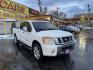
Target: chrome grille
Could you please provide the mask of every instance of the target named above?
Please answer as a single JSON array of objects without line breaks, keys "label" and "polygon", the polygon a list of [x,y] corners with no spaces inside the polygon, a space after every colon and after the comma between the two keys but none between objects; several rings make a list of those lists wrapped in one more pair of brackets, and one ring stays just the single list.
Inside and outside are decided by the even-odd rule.
[{"label": "chrome grille", "polygon": [[66,43],[64,42],[69,42],[70,41],[70,37],[62,37],[63,42]]},{"label": "chrome grille", "polygon": [[58,40],[59,44],[63,43],[72,42],[73,40],[72,36],[66,36],[68,37],[64,37],[58,38]]},{"label": "chrome grille", "polygon": [[69,37],[62,37],[62,39],[64,43],[72,41],[72,36],[67,36]]}]

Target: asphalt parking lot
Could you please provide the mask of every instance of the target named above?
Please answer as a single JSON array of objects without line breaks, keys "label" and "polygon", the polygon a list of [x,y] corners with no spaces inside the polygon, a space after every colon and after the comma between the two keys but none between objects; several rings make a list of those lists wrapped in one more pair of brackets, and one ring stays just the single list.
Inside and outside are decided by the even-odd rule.
[{"label": "asphalt parking lot", "polygon": [[33,58],[31,54],[30,56],[30,51],[24,47],[21,48],[21,49],[16,46],[15,45],[13,41],[13,39],[1,39],[0,42],[0,70],[93,70],[93,40],[92,36],[93,34],[93,30],[86,30],[82,32],[81,32],[79,36],[80,37],[76,37],[77,43],[75,50],[71,52],[70,56],[64,56],[66,55],[55,57],[45,57],[45,59],[41,62],[36,62]]}]

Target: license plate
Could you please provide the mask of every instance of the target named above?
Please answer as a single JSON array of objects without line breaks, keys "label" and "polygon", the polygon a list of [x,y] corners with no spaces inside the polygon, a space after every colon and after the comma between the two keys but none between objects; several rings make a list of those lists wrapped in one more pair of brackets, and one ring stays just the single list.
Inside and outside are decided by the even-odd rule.
[{"label": "license plate", "polygon": [[65,49],[65,54],[69,54],[70,50],[68,48],[66,51]]}]

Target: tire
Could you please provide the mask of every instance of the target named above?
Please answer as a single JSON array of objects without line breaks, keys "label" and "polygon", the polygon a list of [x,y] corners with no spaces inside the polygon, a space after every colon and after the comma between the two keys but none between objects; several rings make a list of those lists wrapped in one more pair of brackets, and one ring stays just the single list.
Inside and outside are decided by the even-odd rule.
[{"label": "tire", "polygon": [[42,50],[40,44],[36,43],[33,45],[32,53],[33,51],[33,55],[35,59],[35,60],[40,61],[43,59],[43,55]]},{"label": "tire", "polygon": [[63,56],[67,58],[71,57],[70,56],[70,52],[69,54],[64,54]]},{"label": "tire", "polygon": [[14,43],[17,45],[19,45],[19,43],[16,35],[14,35]]},{"label": "tire", "polygon": [[66,54],[64,55],[66,56],[70,56],[70,53]]}]

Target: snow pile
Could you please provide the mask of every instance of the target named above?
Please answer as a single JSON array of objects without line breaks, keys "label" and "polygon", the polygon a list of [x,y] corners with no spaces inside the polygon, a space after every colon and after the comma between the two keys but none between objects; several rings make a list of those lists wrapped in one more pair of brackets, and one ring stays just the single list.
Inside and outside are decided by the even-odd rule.
[{"label": "snow pile", "polygon": [[93,29],[93,27],[86,27],[83,29]]},{"label": "snow pile", "polygon": [[14,39],[12,35],[0,35],[0,39]]}]

